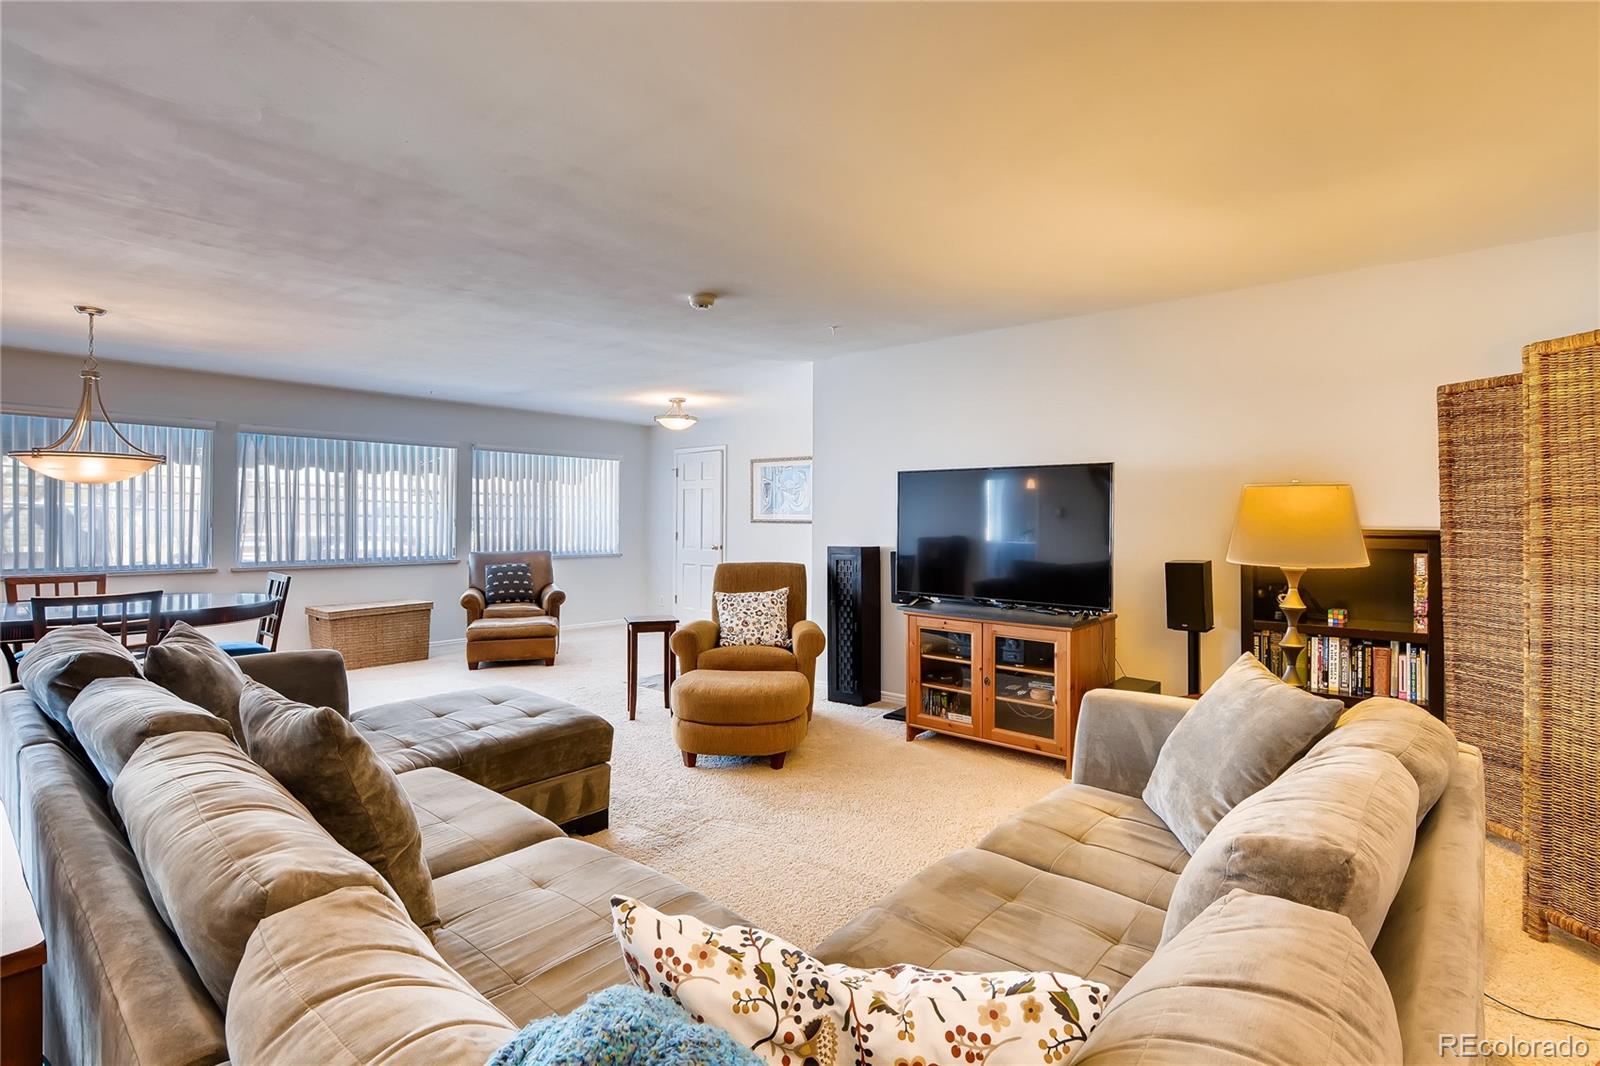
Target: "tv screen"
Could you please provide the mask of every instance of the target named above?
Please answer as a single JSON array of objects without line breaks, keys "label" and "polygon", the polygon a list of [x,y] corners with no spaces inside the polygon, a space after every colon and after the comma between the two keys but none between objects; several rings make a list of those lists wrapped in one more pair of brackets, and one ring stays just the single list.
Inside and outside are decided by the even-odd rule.
[{"label": "tv screen", "polygon": [[1112,602],[1112,467],[1111,463],[899,472],[896,592],[899,596],[988,601],[1066,609],[1110,611]]}]

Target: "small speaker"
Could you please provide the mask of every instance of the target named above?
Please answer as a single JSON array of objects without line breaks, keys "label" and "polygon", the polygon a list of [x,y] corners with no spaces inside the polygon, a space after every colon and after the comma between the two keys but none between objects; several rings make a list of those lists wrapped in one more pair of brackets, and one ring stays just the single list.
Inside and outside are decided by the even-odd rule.
[{"label": "small speaker", "polygon": [[897,551],[891,549],[889,555],[890,581],[890,596],[891,602],[897,605],[905,605],[914,602],[915,597],[901,592],[901,577],[898,560]]},{"label": "small speaker", "polygon": [[1209,632],[1214,626],[1212,590],[1212,565],[1210,560],[1182,560],[1166,562],[1166,585],[1167,625],[1169,629],[1193,632]]}]

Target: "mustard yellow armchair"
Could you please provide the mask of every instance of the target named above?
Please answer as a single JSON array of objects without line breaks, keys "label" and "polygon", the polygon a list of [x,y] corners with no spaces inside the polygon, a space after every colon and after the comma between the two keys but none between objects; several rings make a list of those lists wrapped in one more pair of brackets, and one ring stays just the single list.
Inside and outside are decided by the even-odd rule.
[{"label": "mustard yellow armchair", "polygon": [[766,591],[788,588],[788,616],[792,648],[757,646],[719,646],[719,621],[714,594],[712,604],[712,619],[692,622],[675,631],[670,645],[677,658],[680,678],[696,669],[778,671],[792,669],[804,674],[808,689],[807,716],[814,701],[815,663],[825,647],[825,636],[820,626],[806,618],[806,567],[802,564],[769,562],[719,564],[713,577],[713,593]]}]

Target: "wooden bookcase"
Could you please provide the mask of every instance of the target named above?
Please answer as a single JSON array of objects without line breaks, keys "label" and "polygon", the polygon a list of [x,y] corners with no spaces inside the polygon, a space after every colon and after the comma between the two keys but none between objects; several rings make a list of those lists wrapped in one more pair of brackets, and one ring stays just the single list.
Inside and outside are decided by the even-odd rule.
[{"label": "wooden bookcase", "polygon": [[[1446,696],[1445,684],[1440,533],[1436,530],[1371,529],[1363,531],[1371,564],[1365,569],[1307,571],[1300,588],[1308,606],[1299,627],[1305,637],[1328,636],[1380,643],[1398,642],[1427,650],[1427,702],[1418,704],[1442,720]],[[1241,570],[1241,651],[1252,653],[1256,633],[1281,634],[1286,626],[1276,606],[1276,595],[1286,587],[1282,572],[1278,568],[1243,566]],[[1412,626],[1413,560],[1418,553],[1427,555],[1427,629],[1420,631]],[[1328,626],[1326,609],[1342,607],[1350,613],[1346,625]],[[1369,693],[1345,693],[1315,690],[1353,705],[1371,697]]]},{"label": "wooden bookcase", "polygon": [[1064,760],[1069,768],[1080,702],[1086,690],[1111,684],[1115,659],[1113,614],[1075,622],[1027,612],[1017,614],[1015,622],[1001,612],[941,613],[938,608],[902,608],[907,617],[907,741],[914,740],[922,731],[932,731]]}]

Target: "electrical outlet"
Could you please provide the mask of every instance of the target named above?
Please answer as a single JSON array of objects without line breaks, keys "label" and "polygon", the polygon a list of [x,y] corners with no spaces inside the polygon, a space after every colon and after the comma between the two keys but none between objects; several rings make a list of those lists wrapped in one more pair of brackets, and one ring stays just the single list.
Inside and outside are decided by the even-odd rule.
[{"label": "electrical outlet", "polygon": [[666,606],[666,599],[664,595],[662,596],[658,596],[658,606]]}]

